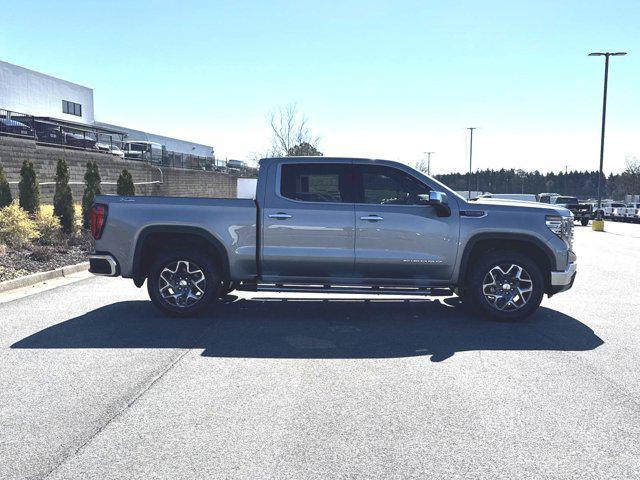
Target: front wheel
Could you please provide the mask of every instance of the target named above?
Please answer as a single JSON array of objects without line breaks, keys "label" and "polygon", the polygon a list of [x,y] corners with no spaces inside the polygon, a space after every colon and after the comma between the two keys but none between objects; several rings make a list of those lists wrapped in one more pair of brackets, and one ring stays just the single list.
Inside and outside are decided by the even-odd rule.
[{"label": "front wheel", "polygon": [[589,219],[585,217],[584,216],[581,220],[581,225],[583,226],[587,226],[589,222]]},{"label": "front wheel", "polygon": [[468,296],[474,306],[478,307],[485,316],[491,319],[506,321],[519,320],[527,317],[536,311],[542,300],[544,292],[544,278],[541,270],[531,258],[518,252],[510,251],[494,251],[485,255],[472,265],[469,280]]},{"label": "front wheel", "polygon": [[164,313],[171,316],[184,317],[194,316],[201,312],[210,302],[218,296],[220,281],[218,274],[214,265],[208,257],[188,250],[177,249],[159,254],[151,266],[147,282],[148,292],[153,304]]}]

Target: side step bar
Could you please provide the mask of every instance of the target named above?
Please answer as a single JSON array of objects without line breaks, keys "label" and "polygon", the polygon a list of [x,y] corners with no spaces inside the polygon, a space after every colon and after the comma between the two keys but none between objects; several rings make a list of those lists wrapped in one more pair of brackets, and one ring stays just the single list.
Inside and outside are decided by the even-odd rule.
[{"label": "side step bar", "polygon": [[426,287],[405,287],[349,286],[317,285],[285,284],[265,284],[243,283],[235,290],[257,292],[281,292],[304,293],[356,294],[379,295],[407,295],[430,296],[453,296],[452,290],[448,288]]}]

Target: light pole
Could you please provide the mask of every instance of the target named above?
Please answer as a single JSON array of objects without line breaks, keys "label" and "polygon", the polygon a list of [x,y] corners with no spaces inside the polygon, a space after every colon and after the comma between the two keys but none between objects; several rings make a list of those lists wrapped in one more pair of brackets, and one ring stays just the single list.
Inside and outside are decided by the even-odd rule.
[{"label": "light pole", "polygon": [[601,203],[602,199],[601,190],[601,180],[603,173],[603,160],[604,150],[605,128],[606,116],[607,94],[608,80],[609,58],[611,56],[622,56],[626,55],[626,52],[593,52],[588,55],[591,56],[605,56],[605,62],[604,86],[603,97],[602,120],[601,133],[600,156],[599,169],[599,173],[597,187],[598,202],[597,205],[597,220],[602,220],[601,211]]},{"label": "light pole", "polygon": [[427,154],[427,175],[430,176],[430,162],[431,154],[436,153],[434,152],[431,151],[427,152],[423,152],[426,156]]},{"label": "light pole", "polygon": [[469,160],[469,164],[468,187],[468,200],[472,199],[471,198],[471,185],[472,167],[472,163],[473,141],[473,131],[477,128],[475,127],[470,127],[466,128],[470,131],[470,141]]}]

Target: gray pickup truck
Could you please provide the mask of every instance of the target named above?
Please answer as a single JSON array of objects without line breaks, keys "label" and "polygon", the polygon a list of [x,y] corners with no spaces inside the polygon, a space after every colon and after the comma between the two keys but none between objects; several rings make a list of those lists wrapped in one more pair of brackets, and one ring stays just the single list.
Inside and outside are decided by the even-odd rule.
[{"label": "gray pickup truck", "polygon": [[576,274],[576,257],[572,249],[573,217],[566,208],[527,202],[467,201],[436,180],[400,163],[382,160],[312,157],[263,158],[260,164],[255,200],[190,198],[97,196],[91,212],[91,227],[96,249],[90,256],[90,271],[98,275],[130,277],[138,288],[146,282],[151,301],[164,313],[177,316],[192,316],[230,290],[259,291],[352,293],[413,295],[456,295],[490,318],[513,320],[528,316],[537,309],[545,293],[551,295],[571,288]]}]

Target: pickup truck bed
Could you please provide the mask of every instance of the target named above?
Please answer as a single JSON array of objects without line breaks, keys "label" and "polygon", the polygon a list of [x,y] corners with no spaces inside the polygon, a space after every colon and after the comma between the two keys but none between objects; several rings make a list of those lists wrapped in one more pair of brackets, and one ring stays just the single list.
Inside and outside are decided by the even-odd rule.
[{"label": "pickup truck bed", "polygon": [[[161,231],[164,235],[168,233],[186,233],[196,232],[208,240],[216,242],[218,248],[222,248],[232,263],[230,270],[234,272],[234,277],[247,278],[257,275],[256,256],[257,207],[253,199],[219,199],[197,198],[96,196],[95,203],[107,205],[109,226],[104,231],[100,243],[109,245],[110,254],[118,259],[119,274],[126,278],[136,278],[135,269],[140,263],[141,246],[147,240]],[[154,243],[154,248],[163,248],[162,239]],[[124,238],[131,239],[126,242],[120,241]]]}]

